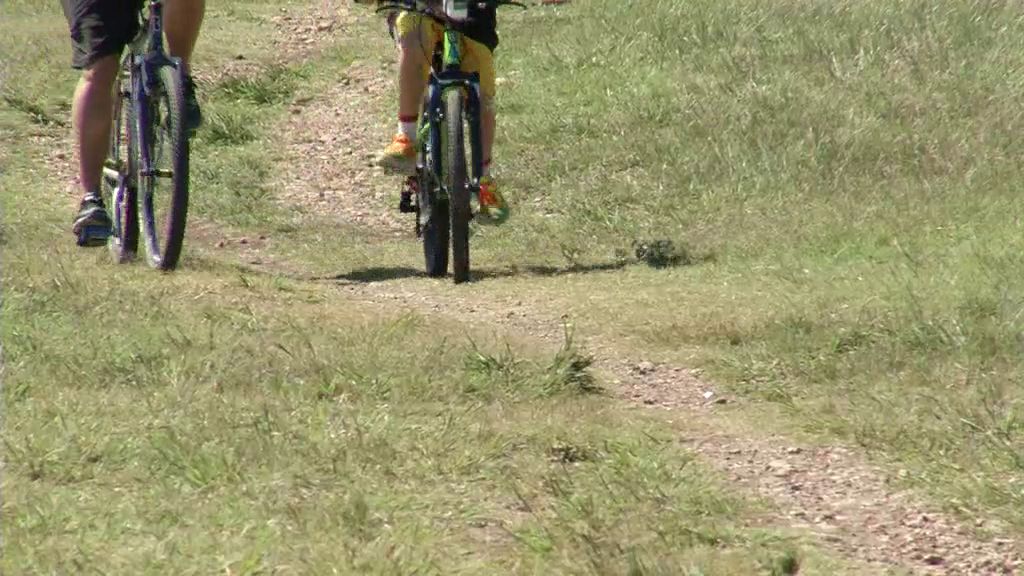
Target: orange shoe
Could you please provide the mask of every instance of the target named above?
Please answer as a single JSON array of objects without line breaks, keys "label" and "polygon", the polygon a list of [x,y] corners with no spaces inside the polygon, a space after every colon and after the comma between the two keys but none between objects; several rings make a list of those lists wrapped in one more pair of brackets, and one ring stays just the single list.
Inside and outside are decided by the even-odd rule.
[{"label": "orange shoe", "polygon": [[397,134],[392,141],[377,158],[376,164],[391,173],[406,175],[414,175],[416,172],[417,156],[417,150],[412,140],[403,134]]},{"label": "orange shoe", "polygon": [[478,220],[482,224],[492,224],[496,225],[504,223],[508,218],[510,214],[509,208],[502,195],[500,194],[497,182],[492,177],[485,177],[480,180],[479,202],[480,206],[479,215],[483,217]]}]

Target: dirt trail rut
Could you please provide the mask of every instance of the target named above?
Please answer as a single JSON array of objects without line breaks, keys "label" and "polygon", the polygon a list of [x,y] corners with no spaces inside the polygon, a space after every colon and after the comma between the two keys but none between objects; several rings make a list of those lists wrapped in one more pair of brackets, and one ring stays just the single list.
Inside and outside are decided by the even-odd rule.
[{"label": "dirt trail rut", "polygon": [[[701,380],[699,373],[680,367],[657,365],[621,357],[611,342],[588,342],[590,351],[597,355],[597,367],[610,377],[612,394],[650,410],[660,410],[666,418],[699,422],[700,433],[679,439],[711,466],[741,487],[769,500],[779,512],[775,520],[815,535],[825,546],[874,571],[906,570],[921,574],[1022,574],[1024,558],[1017,542],[1006,539],[980,537],[984,525],[969,526],[891,484],[888,473],[870,464],[861,452],[844,446],[819,447],[801,446],[783,437],[736,433],[734,426],[724,426],[721,419],[728,417],[713,384]],[[404,235],[409,232],[385,200],[397,181],[381,177],[368,164],[367,152],[384,144],[392,126],[377,126],[368,110],[388,105],[393,97],[393,69],[356,63],[331,91],[295,110],[282,127],[290,164],[281,200],[326,214],[353,225]],[[371,284],[339,283],[338,288],[349,299],[443,315],[475,324],[488,323],[502,331],[557,345],[563,336],[562,321],[520,302],[486,303],[451,286],[399,279]],[[354,21],[349,4],[340,0],[326,1],[319,11],[344,24]]]}]

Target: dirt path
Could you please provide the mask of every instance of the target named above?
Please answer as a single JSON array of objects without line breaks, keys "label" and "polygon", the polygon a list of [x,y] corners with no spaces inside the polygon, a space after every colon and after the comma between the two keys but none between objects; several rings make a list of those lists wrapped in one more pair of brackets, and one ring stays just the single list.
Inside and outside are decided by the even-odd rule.
[{"label": "dirt path", "polygon": [[[371,161],[375,152],[386,144],[394,128],[366,119],[384,106],[384,101],[394,90],[393,75],[383,70],[380,65],[357,61],[328,89],[311,100],[292,107],[290,115],[279,132],[293,168],[279,183],[280,201],[289,206],[298,205],[318,215],[355,225],[385,236],[403,234],[408,231],[408,225],[402,226],[392,210],[384,209],[386,201],[397,190],[398,182],[393,178],[381,178]],[[331,19],[315,16],[295,19],[312,23],[286,28],[285,39],[290,31],[299,30],[300,39],[285,40],[283,44],[308,47],[305,40],[313,29],[341,35],[348,34],[359,20],[345,1],[325,0],[317,11],[331,15]],[[370,17],[368,10],[360,10],[364,18]]]},{"label": "dirt path", "polygon": [[[825,546],[858,563],[882,569],[903,569],[922,574],[1017,574],[1024,570],[1024,557],[1014,540],[979,537],[985,525],[967,526],[904,490],[894,487],[887,472],[869,463],[861,452],[844,446],[804,447],[784,437],[742,433],[725,421],[732,412],[710,382],[703,381],[697,372],[674,366],[658,366],[625,357],[612,342],[590,341],[589,350],[597,355],[597,366],[614,383],[611,394],[649,410],[660,410],[665,418],[692,423],[687,429],[699,431],[679,440],[741,487],[771,501],[778,511],[777,520],[815,535]],[[368,164],[368,152],[385,143],[392,127],[376,125],[374,112],[393,98],[393,69],[356,62],[334,88],[292,114],[282,128],[290,162],[281,202],[297,204],[343,222],[388,234],[409,233],[397,223],[393,208],[384,202],[396,181],[380,177]],[[506,332],[558,346],[563,335],[562,319],[549,317],[522,301],[484,302],[455,288],[398,279],[370,284],[337,283],[345,298],[394,307],[395,303],[429,314],[439,314],[478,325],[485,322]],[[323,3],[343,22],[352,21],[348,4],[339,0]]]}]

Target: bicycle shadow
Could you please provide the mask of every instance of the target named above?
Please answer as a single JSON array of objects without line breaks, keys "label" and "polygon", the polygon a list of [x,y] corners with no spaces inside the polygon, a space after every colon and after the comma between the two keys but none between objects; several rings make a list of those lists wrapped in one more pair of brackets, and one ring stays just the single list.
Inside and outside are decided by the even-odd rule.
[{"label": "bicycle shadow", "polygon": [[[517,277],[551,277],[588,274],[621,270],[632,263],[617,261],[584,265],[560,267],[556,266],[538,265],[513,266],[504,268],[480,268],[472,270],[470,283],[488,280]],[[370,284],[414,278],[429,278],[422,270],[404,266],[384,266],[358,269],[343,273],[309,278],[310,281],[335,282],[341,284]]]}]

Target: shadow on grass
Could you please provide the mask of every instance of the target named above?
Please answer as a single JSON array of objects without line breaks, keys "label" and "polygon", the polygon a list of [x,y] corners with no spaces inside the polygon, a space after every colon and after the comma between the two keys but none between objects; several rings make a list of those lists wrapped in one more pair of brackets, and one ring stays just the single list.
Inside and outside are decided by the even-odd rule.
[{"label": "shadow on grass", "polygon": [[[613,271],[629,266],[630,262],[612,262],[566,267],[559,267],[538,265],[534,266],[517,266],[499,269],[476,269],[471,272],[471,282],[493,279],[516,277],[550,277]],[[426,274],[421,270],[405,266],[394,266],[392,267],[373,267],[359,269],[331,276],[322,276],[306,278],[312,281],[331,281],[347,284],[368,284],[412,278],[427,278]]]}]

